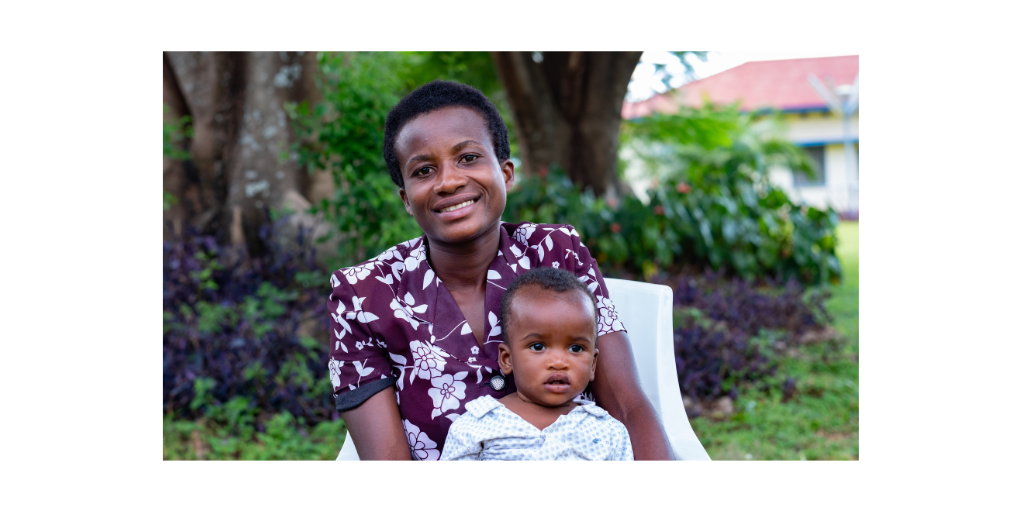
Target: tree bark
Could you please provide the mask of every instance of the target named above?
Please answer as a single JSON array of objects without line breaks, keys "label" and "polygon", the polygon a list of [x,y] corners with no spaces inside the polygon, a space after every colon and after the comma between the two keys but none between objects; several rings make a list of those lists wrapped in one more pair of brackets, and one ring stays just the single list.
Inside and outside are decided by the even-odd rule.
[{"label": "tree bark", "polygon": [[292,226],[324,227],[304,212],[313,200],[333,194],[330,177],[310,176],[299,167],[290,149],[296,138],[284,110],[285,102],[318,101],[320,95],[313,82],[317,67],[315,54],[304,52],[166,52],[164,56],[164,100],[169,116],[191,115],[194,133],[187,145],[192,158],[184,162],[165,162],[165,189],[179,198],[179,205],[165,213],[171,225],[187,222],[208,233],[217,233],[233,245],[257,252],[262,250],[257,234],[260,226],[266,221],[265,208],[294,211]]},{"label": "tree bark", "polygon": [[492,58],[508,97],[513,114],[515,131],[520,147],[523,173],[530,175],[555,164],[563,168],[575,183],[592,189],[596,195],[619,196],[629,191],[619,180],[617,170],[617,150],[622,106],[630,78],[643,52],[543,52],[541,62],[534,61],[533,52],[492,52]]}]

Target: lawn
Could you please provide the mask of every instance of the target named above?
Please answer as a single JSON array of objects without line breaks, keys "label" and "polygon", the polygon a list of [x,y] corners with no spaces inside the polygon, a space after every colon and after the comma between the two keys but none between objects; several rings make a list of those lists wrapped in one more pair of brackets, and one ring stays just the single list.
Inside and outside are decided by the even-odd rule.
[{"label": "lawn", "polygon": [[[777,377],[779,384],[764,392],[748,389],[741,390],[735,404],[736,414],[719,422],[702,416],[691,420],[692,427],[713,460],[773,460],[858,459],[859,455],[858,266],[858,222],[842,222],[838,230],[839,245],[837,251],[843,270],[843,283],[831,288],[833,295],[825,305],[834,319],[833,326],[842,335],[839,340],[800,347],[796,354],[781,359]],[[780,382],[787,377],[793,377],[797,383],[796,393],[788,400],[784,400]]]}]

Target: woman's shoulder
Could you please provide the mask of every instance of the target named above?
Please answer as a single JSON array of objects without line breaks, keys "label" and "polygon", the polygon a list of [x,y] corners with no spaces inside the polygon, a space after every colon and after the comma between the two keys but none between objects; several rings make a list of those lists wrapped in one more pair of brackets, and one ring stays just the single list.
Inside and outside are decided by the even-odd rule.
[{"label": "woman's shoulder", "polygon": [[[367,278],[374,274],[390,277],[391,274],[400,275],[405,268],[425,259],[425,248],[423,244],[423,237],[414,239],[403,242],[387,249],[375,257],[352,266],[340,268],[332,273],[331,280],[332,287],[337,288],[341,283],[346,281],[354,287],[358,287],[361,283],[368,282]],[[387,278],[382,280],[387,285]]]},{"label": "woman's shoulder", "polygon": [[549,245],[569,246],[578,243],[579,234],[571,224],[549,224],[526,222],[519,223],[503,223],[502,226],[511,238],[530,248],[535,248],[542,243]]}]

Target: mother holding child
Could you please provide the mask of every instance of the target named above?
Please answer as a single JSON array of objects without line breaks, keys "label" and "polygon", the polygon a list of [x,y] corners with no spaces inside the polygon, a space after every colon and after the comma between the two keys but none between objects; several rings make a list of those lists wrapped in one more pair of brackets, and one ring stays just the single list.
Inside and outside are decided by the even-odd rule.
[{"label": "mother holding child", "polygon": [[598,266],[572,226],[501,222],[507,192],[515,178],[505,123],[494,106],[479,90],[453,82],[436,81],[420,87],[400,101],[386,118],[383,155],[406,208],[425,235],[392,247],[374,259],[332,273],[330,371],[336,405],[362,460],[482,459],[672,459],[667,437],[654,409],[642,391],[624,325],[619,322]]}]

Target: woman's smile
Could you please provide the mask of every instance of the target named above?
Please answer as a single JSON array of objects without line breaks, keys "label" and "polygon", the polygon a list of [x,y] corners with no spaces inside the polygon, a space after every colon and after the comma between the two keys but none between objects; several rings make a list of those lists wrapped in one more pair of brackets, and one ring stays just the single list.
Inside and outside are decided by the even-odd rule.
[{"label": "woman's smile", "polygon": [[478,196],[466,199],[467,194],[461,194],[456,197],[444,199],[435,204],[434,213],[444,221],[450,222],[461,219],[472,213],[473,207],[478,204],[482,196]]}]

